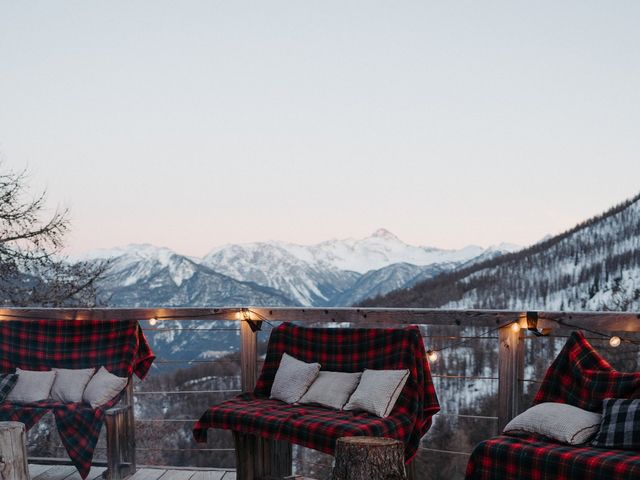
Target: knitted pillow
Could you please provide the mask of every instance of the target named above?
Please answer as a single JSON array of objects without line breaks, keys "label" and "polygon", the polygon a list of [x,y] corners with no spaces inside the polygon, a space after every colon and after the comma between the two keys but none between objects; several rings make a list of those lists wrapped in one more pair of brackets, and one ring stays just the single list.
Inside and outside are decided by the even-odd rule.
[{"label": "knitted pillow", "polygon": [[597,447],[616,448],[634,450],[640,449],[640,399],[612,399],[605,399],[603,403],[603,414],[600,428],[592,444]]},{"label": "knitted pillow", "polygon": [[373,370],[365,369],[358,386],[355,391],[351,396],[348,403],[344,406],[344,410],[361,410],[366,411],[380,417],[385,418],[390,414],[409,376],[409,370]]},{"label": "knitted pillow", "polygon": [[52,400],[64,403],[77,403],[82,402],[83,393],[87,385],[95,372],[95,368],[83,369],[66,369],[52,368],[57,373],[50,394]]},{"label": "knitted pillow", "polygon": [[15,387],[11,390],[6,399],[8,402],[20,404],[36,402],[46,400],[49,396],[52,385],[55,379],[56,371],[33,371],[16,368],[16,373],[18,377]]},{"label": "knitted pillow", "polygon": [[362,373],[353,373],[320,371],[318,376],[300,400],[299,403],[306,403],[317,404],[340,410],[346,404],[359,382]]},{"label": "knitted pillow", "polygon": [[18,379],[18,374],[0,374],[0,402],[4,401],[6,397],[16,384]]},{"label": "knitted pillow", "polygon": [[596,434],[600,426],[602,417],[599,413],[590,412],[567,404],[546,402],[534,406],[512,419],[505,427],[503,433],[527,432],[545,436],[570,445],[578,445],[586,443]]},{"label": "knitted pillow", "polygon": [[301,397],[305,394],[309,387],[315,380],[321,367],[319,363],[308,363],[298,360],[284,352],[275,376],[271,390],[270,398],[280,400],[289,403],[294,403],[299,401]]},{"label": "knitted pillow", "polygon": [[543,382],[534,400],[534,404],[546,402],[566,403],[588,411],[597,412],[602,412],[602,403],[605,398],[629,398],[640,386],[640,372],[632,373],[624,373],[614,370],[587,341],[582,332],[573,332],[560,353],[546,372]]},{"label": "knitted pillow", "polygon": [[124,377],[119,377],[111,373],[103,366],[102,366],[87,384],[82,395],[82,400],[91,405],[94,409],[106,404],[116,397],[126,386],[128,382],[128,378]]}]

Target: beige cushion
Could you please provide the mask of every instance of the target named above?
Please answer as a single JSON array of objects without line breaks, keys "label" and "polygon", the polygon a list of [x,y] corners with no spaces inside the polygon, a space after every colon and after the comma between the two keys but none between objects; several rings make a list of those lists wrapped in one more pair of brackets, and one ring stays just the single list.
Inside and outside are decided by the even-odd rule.
[{"label": "beige cushion", "polygon": [[583,444],[590,440],[599,430],[602,416],[601,414],[587,411],[571,405],[561,403],[545,402],[534,406],[511,420],[504,429],[504,433],[519,432],[533,433],[552,438],[560,442],[572,445],[578,445]]},{"label": "beige cushion", "polygon": [[53,400],[66,403],[77,403],[82,402],[83,393],[86,386],[95,372],[95,368],[83,369],[63,369],[53,368],[56,373],[55,380],[51,389],[50,397]]},{"label": "beige cushion", "polygon": [[127,384],[128,380],[126,377],[119,377],[110,373],[103,365],[89,382],[86,387],[83,394],[83,401],[88,402],[94,409],[107,403],[111,400],[123,390]]},{"label": "beige cushion", "polygon": [[307,363],[296,359],[284,352],[273,382],[271,391],[270,398],[280,400],[289,403],[294,403],[299,401],[317,377],[321,367],[319,363]]},{"label": "beige cushion", "polygon": [[361,377],[362,373],[350,373],[340,372],[320,371],[318,376],[300,400],[299,403],[306,403],[317,404],[337,409],[342,409],[357,386]]},{"label": "beige cushion", "polygon": [[50,392],[55,379],[56,371],[32,371],[16,368],[16,374],[18,374],[18,381],[5,400],[14,403],[30,403],[45,400],[49,398]]},{"label": "beige cushion", "polygon": [[344,410],[363,410],[383,418],[386,418],[391,412],[409,376],[409,370],[371,370],[365,369],[362,375],[359,385],[351,396]]}]

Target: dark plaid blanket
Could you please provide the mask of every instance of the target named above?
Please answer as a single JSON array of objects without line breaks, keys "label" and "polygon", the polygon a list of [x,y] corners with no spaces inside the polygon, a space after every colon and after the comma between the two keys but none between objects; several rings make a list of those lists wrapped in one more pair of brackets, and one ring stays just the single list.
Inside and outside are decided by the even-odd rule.
[{"label": "dark plaid blanket", "polygon": [[[27,370],[48,370],[55,368],[79,369],[104,366],[113,374],[123,377],[130,377],[134,374],[143,379],[155,358],[137,321],[81,321],[40,320],[36,321],[0,321],[0,373],[11,373],[17,367]],[[67,404],[49,401],[26,404],[0,403],[0,421],[16,421],[24,423],[29,430],[48,410],[53,412],[60,437],[72,461],[83,478],[88,475],[96,443],[104,421],[105,411],[120,401],[118,396],[108,404],[96,409],[85,403],[71,403]]]},{"label": "dark plaid blanket", "polygon": [[[342,436],[367,435],[394,438],[405,442],[405,457],[408,462],[415,455],[421,438],[429,429],[433,415],[440,410],[426,358],[422,338],[417,327],[397,329],[306,328],[286,323],[272,330],[263,368],[253,393],[241,395],[212,407],[204,413],[193,429],[195,439],[199,442],[206,442],[207,428],[219,428],[233,430],[286,441],[331,454],[334,452],[336,440]],[[367,413],[340,411],[308,405],[291,405],[268,398],[283,352],[306,362],[319,362],[325,371],[361,372],[365,369],[410,369],[410,376],[390,416],[386,420]]]},{"label": "dark plaid blanket", "polygon": [[552,402],[566,403],[590,411],[601,412],[604,398],[628,398],[640,389],[640,372],[634,373],[625,373],[616,371],[588,342],[582,332],[573,332],[564,347],[547,371],[533,403]]},{"label": "dark plaid blanket", "polygon": [[640,478],[640,452],[605,449],[587,446],[582,447],[570,446],[529,435],[515,436],[502,435],[482,442],[476,446],[467,465],[466,480],[621,480]]},{"label": "dark plaid blanket", "polygon": [[[562,444],[549,439],[531,435],[515,435],[510,433],[484,441],[477,445],[471,455],[467,468],[466,480],[521,480],[574,480],[607,480],[640,478],[640,452],[606,449],[589,446],[579,447]],[[616,371],[588,342],[582,332],[573,332],[563,348],[547,371],[542,384],[534,400],[534,404],[545,402],[567,403],[586,410],[601,412],[604,398],[629,398],[640,386],[640,373],[624,373]]]}]

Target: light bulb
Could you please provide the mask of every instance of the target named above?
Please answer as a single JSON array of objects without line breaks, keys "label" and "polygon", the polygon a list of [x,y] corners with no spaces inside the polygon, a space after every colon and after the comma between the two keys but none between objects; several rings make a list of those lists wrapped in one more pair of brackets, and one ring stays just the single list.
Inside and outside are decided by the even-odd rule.
[{"label": "light bulb", "polygon": [[435,362],[438,358],[438,353],[435,351],[431,351],[431,350],[427,352],[429,362]]},{"label": "light bulb", "polygon": [[621,338],[617,336],[612,336],[609,341],[610,346],[614,347],[618,347],[621,343]]},{"label": "light bulb", "polygon": [[156,325],[157,321],[157,319],[155,318],[150,318],[149,320],[149,324],[152,326]]},{"label": "light bulb", "polygon": [[511,328],[513,332],[519,332],[521,328],[519,323],[517,322],[515,322],[511,324]]}]

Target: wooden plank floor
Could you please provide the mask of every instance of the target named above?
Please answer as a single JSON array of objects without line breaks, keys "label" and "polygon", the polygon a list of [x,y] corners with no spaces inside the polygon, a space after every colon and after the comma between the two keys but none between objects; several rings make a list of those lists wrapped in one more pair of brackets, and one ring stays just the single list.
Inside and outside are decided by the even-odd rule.
[{"label": "wooden plank floor", "polygon": [[[138,469],[133,476],[128,477],[128,480],[236,480],[236,475],[235,471],[216,469],[209,470],[205,469],[191,470],[183,468],[161,467],[143,467]],[[60,465],[54,466],[50,465],[30,464],[29,469],[31,480],[82,480],[74,466]],[[92,467],[90,472],[86,480],[100,480],[106,467]]]}]

